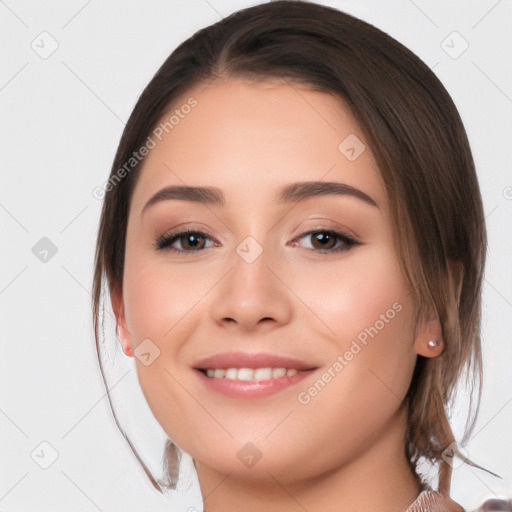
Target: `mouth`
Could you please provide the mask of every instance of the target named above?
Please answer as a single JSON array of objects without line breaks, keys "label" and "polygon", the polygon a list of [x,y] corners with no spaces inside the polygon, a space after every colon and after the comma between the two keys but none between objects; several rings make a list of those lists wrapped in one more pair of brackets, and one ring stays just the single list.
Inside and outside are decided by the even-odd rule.
[{"label": "mouth", "polygon": [[251,398],[268,396],[296,384],[312,373],[317,367],[300,360],[271,354],[257,353],[230,352],[213,356],[199,361],[194,368],[203,384],[209,389],[234,398]]}]

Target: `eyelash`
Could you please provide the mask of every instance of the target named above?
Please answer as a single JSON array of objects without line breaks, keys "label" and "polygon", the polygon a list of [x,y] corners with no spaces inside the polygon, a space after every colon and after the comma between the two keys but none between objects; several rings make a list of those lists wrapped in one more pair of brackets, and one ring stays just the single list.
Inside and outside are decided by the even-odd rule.
[{"label": "eyelash", "polygon": [[[181,231],[162,235],[155,241],[155,248],[158,250],[172,251],[178,253],[196,253],[206,249],[184,250],[173,248],[172,245],[183,236],[191,234],[198,235],[202,238],[214,238],[209,233],[197,230],[188,229]],[[318,230],[309,231],[302,234],[295,238],[292,242],[299,240],[309,235],[326,234],[336,237],[339,241],[343,242],[343,246],[332,249],[308,249],[321,254],[334,254],[345,251],[349,251],[353,247],[361,244],[357,240],[347,234],[327,229],[316,229]]]}]

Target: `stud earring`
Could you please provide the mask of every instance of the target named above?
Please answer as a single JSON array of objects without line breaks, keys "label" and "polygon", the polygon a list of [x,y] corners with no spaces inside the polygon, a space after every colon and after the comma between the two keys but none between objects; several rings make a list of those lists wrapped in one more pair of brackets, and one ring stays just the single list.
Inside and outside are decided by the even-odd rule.
[{"label": "stud earring", "polygon": [[437,339],[432,339],[428,341],[428,347],[432,350],[437,350],[441,345],[441,341]]}]

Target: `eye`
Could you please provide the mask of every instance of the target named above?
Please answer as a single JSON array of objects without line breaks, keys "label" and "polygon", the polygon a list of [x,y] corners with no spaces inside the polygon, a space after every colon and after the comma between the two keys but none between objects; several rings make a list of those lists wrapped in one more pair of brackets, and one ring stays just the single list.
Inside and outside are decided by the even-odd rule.
[{"label": "eye", "polygon": [[[183,253],[188,252],[198,252],[207,248],[214,246],[213,238],[207,233],[200,231],[190,229],[163,235],[156,240],[155,247],[158,250],[166,250]],[[311,236],[310,249],[315,252],[326,253],[336,253],[350,250],[353,246],[361,244],[356,240],[347,234],[331,230],[315,230],[303,234],[296,238],[292,242],[292,246],[298,246],[297,241]],[[211,245],[207,245],[207,241],[211,241]],[[178,243],[179,248],[175,247]]]},{"label": "eye", "polygon": [[[196,252],[212,246],[206,246],[206,240],[212,240],[208,234],[201,231],[187,230],[163,235],[157,239],[155,245],[156,249],[161,250],[165,249],[177,252]],[[182,248],[176,248],[175,246],[177,242]]]},{"label": "eye", "polygon": [[292,245],[294,246],[298,245],[296,241],[304,238],[311,237],[310,248],[316,252],[325,253],[335,253],[343,251],[347,251],[354,246],[360,243],[352,237],[344,233],[338,232],[331,230],[315,230],[302,234],[293,241]]}]

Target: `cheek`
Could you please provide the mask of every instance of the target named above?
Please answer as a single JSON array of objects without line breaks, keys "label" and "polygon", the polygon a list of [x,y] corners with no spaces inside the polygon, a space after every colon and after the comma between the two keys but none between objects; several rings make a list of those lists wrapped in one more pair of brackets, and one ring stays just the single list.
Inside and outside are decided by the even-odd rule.
[{"label": "cheek", "polygon": [[142,391],[154,416],[170,437],[185,447],[187,440],[186,434],[187,428],[182,425],[199,424],[204,423],[204,410],[199,407],[186,391],[189,386],[183,375],[183,363],[181,356],[194,329],[205,315],[204,307],[206,302],[202,301],[215,282],[207,273],[198,276],[197,270],[184,264],[180,269],[170,267],[165,261],[158,262],[133,257],[125,262],[124,299],[127,324],[130,333],[134,355],[137,356],[137,346],[144,340],[151,340],[150,345],[145,341],[151,355],[151,364],[143,364],[136,356],[134,360],[136,365],[138,380]]},{"label": "cheek", "polygon": [[[358,260],[357,264],[329,276],[316,275],[315,281],[309,286],[310,298],[315,297],[315,313],[322,319],[332,332],[329,356],[316,380],[300,389],[299,409],[294,417],[295,425],[299,430],[322,431],[321,439],[332,439],[346,456],[372,442],[373,437],[388,425],[399,409],[409,387],[417,356],[413,349],[413,327],[414,309],[410,294],[397,262],[383,253],[377,258],[369,255],[366,261]],[[322,450],[322,441],[311,447],[311,460],[315,462],[315,450]],[[334,451],[324,457],[335,459],[340,454]]]},{"label": "cheek", "polygon": [[[187,324],[200,303],[212,285],[207,273],[198,273],[196,267],[184,265],[178,268],[172,268],[164,262],[145,262],[142,258],[126,266],[124,289],[124,298],[127,318],[132,340],[135,345],[145,338],[154,338],[156,343],[160,340],[175,338],[174,332]],[[167,348],[170,344],[166,342],[165,346],[160,346],[161,351]]]},{"label": "cheek", "polygon": [[325,361],[327,368],[339,362],[332,371],[337,377],[328,384],[329,392],[323,396],[322,401],[351,403],[355,407],[352,414],[356,415],[362,412],[358,405],[366,405],[363,409],[365,414],[370,410],[378,411],[397,407],[397,397],[403,398],[409,386],[417,355],[413,351],[414,307],[411,294],[398,263],[392,251],[381,250],[377,253],[373,251],[361,251],[356,258],[346,260],[346,264],[330,271],[315,271],[315,278],[300,284],[316,317],[322,319],[321,330],[327,333],[330,340],[330,360]]},{"label": "cheek", "polygon": [[364,342],[364,339],[376,334],[375,329],[392,344],[400,344],[400,335],[411,333],[411,294],[392,250],[383,249],[378,251],[361,246],[358,253],[347,257],[343,263],[323,264],[303,270],[293,281],[294,290],[304,301],[316,316],[323,321],[328,336],[337,340],[340,349],[344,349],[347,342],[358,337]]}]

